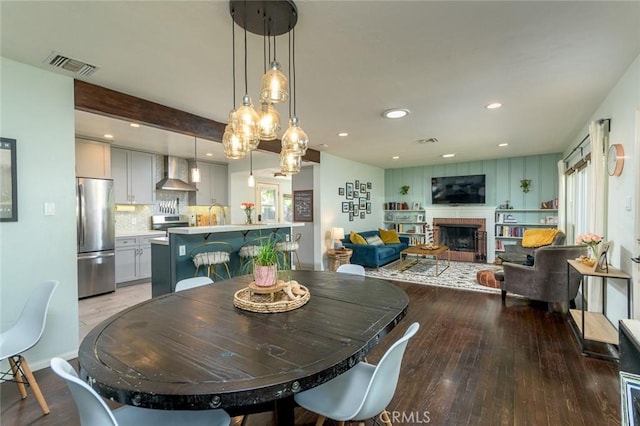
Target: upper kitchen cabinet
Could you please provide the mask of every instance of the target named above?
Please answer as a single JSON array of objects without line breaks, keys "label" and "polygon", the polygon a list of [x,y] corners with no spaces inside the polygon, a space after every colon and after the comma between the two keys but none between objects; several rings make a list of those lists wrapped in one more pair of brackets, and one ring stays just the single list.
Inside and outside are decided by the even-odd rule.
[{"label": "upper kitchen cabinet", "polygon": [[119,204],[154,204],[154,155],[149,153],[112,148],[111,153],[111,171],[114,182],[115,203]]},{"label": "upper kitchen cabinet", "polygon": [[201,177],[200,182],[195,184],[198,189],[196,192],[189,192],[189,205],[212,205],[217,204],[224,205],[228,205],[228,166],[224,164],[209,163],[198,161],[197,165],[200,170]]},{"label": "upper kitchen cabinet", "polygon": [[111,146],[107,143],[81,139],[76,139],[75,151],[76,159],[76,176],[81,177],[107,179],[111,178]]}]

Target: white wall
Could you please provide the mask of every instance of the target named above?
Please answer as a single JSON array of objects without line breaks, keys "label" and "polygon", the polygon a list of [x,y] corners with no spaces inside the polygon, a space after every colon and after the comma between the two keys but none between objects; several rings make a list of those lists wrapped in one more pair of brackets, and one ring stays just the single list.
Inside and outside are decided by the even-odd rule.
[{"label": "white wall", "polygon": [[[321,156],[321,165],[319,175],[316,179],[319,181],[320,206],[321,212],[320,225],[320,238],[316,243],[321,257],[322,269],[328,269],[326,250],[333,247],[330,237],[331,227],[343,227],[347,236],[350,231],[376,230],[383,226],[383,206],[385,191],[385,178],[384,169],[367,165],[331,155],[323,152]],[[345,187],[346,182],[354,182],[355,180],[372,183],[371,194],[371,214],[366,215],[364,220],[358,218],[350,222],[348,214],[340,212],[342,202],[347,201],[344,196],[338,194],[338,189]]]},{"label": "white wall", "polygon": [[[76,356],[78,345],[78,320],[75,211],[75,157],[73,79],[48,72],[4,58],[0,58],[1,89],[0,94],[0,135],[17,141],[18,222],[0,222],[0,318],[2,331],[8,329],[17,318],[28,295],[40,282],[49,279],[57,279],[61,283],[52,298],[45,332],[39,344],[26,354],[32,369],[45,367],[52,356]],[[46,201],[55,203],[55,216],[43,216],[43,205]]]},{"label": "white wall", "polygon": [[[640,125],[636,120],[636,113],[640,108],[640,55],[634,61],[592,116],[591,120],[611,118],[610,144],[618,143],[623,145],[625,153],[625,162],[622,175],[618,177],[608,177],[607,228],[605,239],[613,241],[614,247],[610,263],[625,272],[634,276],[634,318],[640,318],[640,268],[629,259],[638,255],[636,239],[640,238],[640,230],[635,227],[639,213],[636,208],[636,197],[640,196],[640,182],[636,181],[636,158],[640,153],[636,152],[636,132]],[[617,281],[610,281],[607,294],[607,316],[617,328],[619,318],[626,318],[626,286]],[[574,138],[575,142],[574,146],[588,134],[588,122]],[[630,196],[631,210],[626,208]]]}]

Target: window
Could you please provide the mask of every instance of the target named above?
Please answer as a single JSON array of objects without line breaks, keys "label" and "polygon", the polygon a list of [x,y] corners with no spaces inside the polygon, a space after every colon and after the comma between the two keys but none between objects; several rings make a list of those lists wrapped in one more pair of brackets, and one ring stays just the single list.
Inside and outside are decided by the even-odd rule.
[{"label": "window", "polygon": [[256,208],[260,221],[273,223],[278,221],[279,216],[278,199],[278,193],[279,187],[277,184],[257,183],[256,187],[257,195],[257,204]]},{"label": "window", "polygon": [[293,220],[293,198],[291,194],[284,194],[283,197],[283,213],[284,221],[287,222],[292,222]]}]

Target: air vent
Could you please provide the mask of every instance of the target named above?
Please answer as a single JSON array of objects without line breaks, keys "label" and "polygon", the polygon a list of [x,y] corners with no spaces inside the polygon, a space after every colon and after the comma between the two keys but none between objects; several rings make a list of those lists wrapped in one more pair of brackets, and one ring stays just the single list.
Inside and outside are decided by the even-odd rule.
[{"label": "air vent", "polygon": [[56,52],[52,52],[45,60],[44,63],[56,68],[63,69],[79,76],[87,77],[93,74],[98,68],[97,66],[91,65],[81,61],[64,56]]},{"label": "air vent", "polygon": [[431,138],[425,139],[421,139],[417,141],[418,144],[422,144],[437,143],[439,142],[437,138],[433,137]]}]

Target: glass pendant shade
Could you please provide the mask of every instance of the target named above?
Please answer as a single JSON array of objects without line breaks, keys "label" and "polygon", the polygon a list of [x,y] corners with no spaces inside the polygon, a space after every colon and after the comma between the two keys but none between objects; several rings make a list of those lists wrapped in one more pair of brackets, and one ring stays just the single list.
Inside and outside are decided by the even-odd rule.
[{"label": "glass pendant shade", "polygon": [[288,151],[289,152],[282,150],[280,156],[280,160],[281,172],[288,175],[298,173],[301,167],[301,156],[294,152]]},{"label": "glass pendant shade", "polygon": [[234,132],[230,124],[225,127],[225,131],[223,135],[222,142],[224,150],[224,154],[227,159],[242,159],[246,158],[247,153],[247,149],[245,144],[242,139],[237,136]]},{"label": "glass pendant shade", "polygon": [[237,136],[244,141],[247,150],[253,150],[257,148],[260,140],[260,117],[253,106],[249,96],[245,95],[243,98],[243,105],[237,109],[231,122],[232,129]]},{"label": "glass pendant shade", "polygon": [[271,103],[262,103],[261,107],[260,116],[260,140],[273,140],[277,138],[277,133],[280,129],[280,124],[279,115],[277,111]]},{"label": "glass pendant shade", "polygon": [[296,153],[301,156],[305,154],[308,147],[309,140],[307,134],[299,125],[298,118],[295,116],[290,119],[290,123],[289,127],[282,137],[281,143],[283,151]]},{"label": "glass pendant shade", "polygon": [[253,174],[250,174],[248,178],[248,187],[255,187],[255,178]]},{"label": "glass pendant shade", "polygon": [[261,102],[272,103],[279,103],[288,100],[289,95],[287,90],[288,84],[288,78],[280,70],[280,66],[277,61],[273,61],[270,66],[270,69],[266,72],[262,78],[260,97]]},{"label": "glass pendant shade", "polygon": [[200,169],[196,166],[191,169],[191,182],[195,183],[199,183],[201,180]]}]

